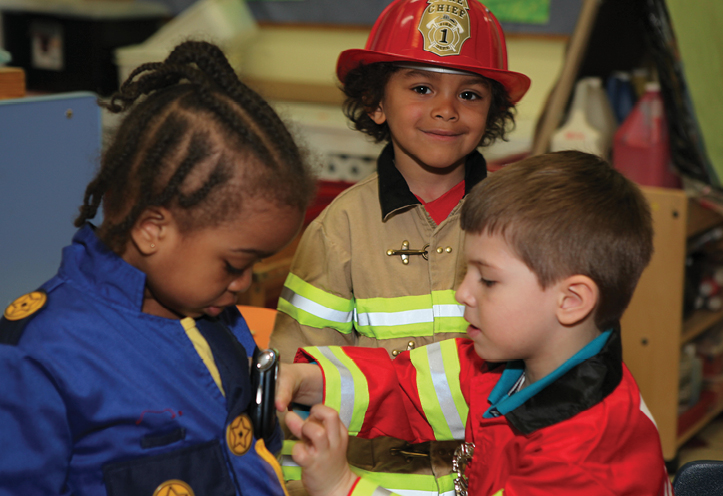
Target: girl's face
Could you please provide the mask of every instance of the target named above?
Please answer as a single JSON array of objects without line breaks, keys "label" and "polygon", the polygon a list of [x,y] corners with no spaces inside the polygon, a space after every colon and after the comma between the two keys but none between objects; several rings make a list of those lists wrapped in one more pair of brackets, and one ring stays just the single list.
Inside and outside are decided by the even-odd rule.
[{"label": "girl's face", "polygon": [[226,306],[236,305],[238,294],[248,289],[252,281],[252,268],[257,262],[277,252],[287,245],[299,230],[303,217],[302,213],[297,207],[281,206],[260,199],[247,201],[240,216],[217,227],[202,228],[189,232],[182,233],[172,216],[155,242],[154,251],[146,256],[141,268],[147,275],[143,312],[167,318],[198,317],[203,315],[218,316]]}]

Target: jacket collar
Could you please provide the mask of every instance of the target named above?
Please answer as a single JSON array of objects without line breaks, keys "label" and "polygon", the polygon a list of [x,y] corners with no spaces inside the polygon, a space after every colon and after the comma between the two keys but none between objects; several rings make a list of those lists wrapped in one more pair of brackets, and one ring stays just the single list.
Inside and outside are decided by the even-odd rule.
[{"label": "jacket collar", "polygon": [[622,364],[622,349],[619,326],[617,324],[599,353],[573,368],[513,410],[505,414],[506,419],[517,429],[526,435],[545,427],[556,424],[592,407],[600,402],[611,393],[621,382],[623,373]]},{"label": "jacket collar", "polygon": [[91,294],[95,294],[118,305],[135,310],[140,311],[142,307],[146,277],[144,273],[126,262],[103,243],[97,236],[93,224],[87,223],[76,232],[71,245],[64,248],[59,274],[60,278],[69,279],[86,290]]},{"label": "jacket collar", "polygon": [[[384,148],[377,161],[377,170],[379,181],[379,197],[382,213],[382,219],[385,220],[393,212],[399,209],[420,204],[419,200],[414,196],[404,178],[395,166],[393,146],[390,142]],[[465,197],[473,187],[487,176],[486,162],[483,156],[476,149],[466,157],[465,168]]]}]

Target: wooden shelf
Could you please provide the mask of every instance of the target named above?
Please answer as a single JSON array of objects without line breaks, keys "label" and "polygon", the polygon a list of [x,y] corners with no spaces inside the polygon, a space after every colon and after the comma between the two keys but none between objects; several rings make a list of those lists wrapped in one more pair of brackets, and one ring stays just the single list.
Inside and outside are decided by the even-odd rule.
[{"label": "wooden shelf", "polygon": [[651,207],[655,233],[653,258],[641,277],[630,304],[621,321],[624,360],[639,385],[643,397],[657,424],[665,460],[675,461],[679,447],[696,434],[715,417],[723,411],[723,400],[701,410],[700,418],[678,435],[678,411],[681,347],[723,320],[723,311],[699,310],[683,320],[683,307],[686,263],[688,243],[692,238],[723,224],[723,215],[692,200],[682,190],[647,187],[641,187]]},{"label": "wooden shelf", "polygon": [[681,334],[680,344],[682,345],[690,341],[723,319],[723,310],[716,311],[702,310],[698,310],[687,319],[685,321],[683,325],[683,330]]},{"label": "wooden shelf", "polygon": [[719,225],[723,224],[723,217],[716,212],[703,206],[698,202],[692,199],[690,199],[688,207],[688,220],[686,228],[687,236],[688,238],[693,237]]},{"label": "wooden shelf", "polygon": [[723,410],[723,402],[716,404],[702,417],[684,432],[678,435],[676,443],[678,449],[695,435],[711,421],[719,415]]}]

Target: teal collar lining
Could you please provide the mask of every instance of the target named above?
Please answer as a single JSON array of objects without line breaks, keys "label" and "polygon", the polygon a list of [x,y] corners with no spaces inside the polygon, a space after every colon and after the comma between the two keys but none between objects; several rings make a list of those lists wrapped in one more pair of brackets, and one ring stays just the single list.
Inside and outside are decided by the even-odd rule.
[{"label": "teal collar lining", "polygon": [[492,418],[504,415],[514,410],[559,378],[571,369],[599,353],[607,342],[613,330],[607,330],[594,339],[554,371],[531,385],[511,395],[507,394],[524,371],[524,362],[520,360],[509,361],[488,398],[491,405],[483,414],[483,418]]}]

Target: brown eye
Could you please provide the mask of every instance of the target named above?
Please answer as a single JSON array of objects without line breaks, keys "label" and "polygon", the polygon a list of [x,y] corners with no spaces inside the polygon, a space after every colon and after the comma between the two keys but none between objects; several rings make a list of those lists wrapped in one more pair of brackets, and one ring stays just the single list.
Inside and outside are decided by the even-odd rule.
[{"label": "brown eye", "polygon": [[419,85],[414,87],[413,90],[414,91],[419,94],[425,95],[430,93],[431,91],[429,87],[423,85]]}]

